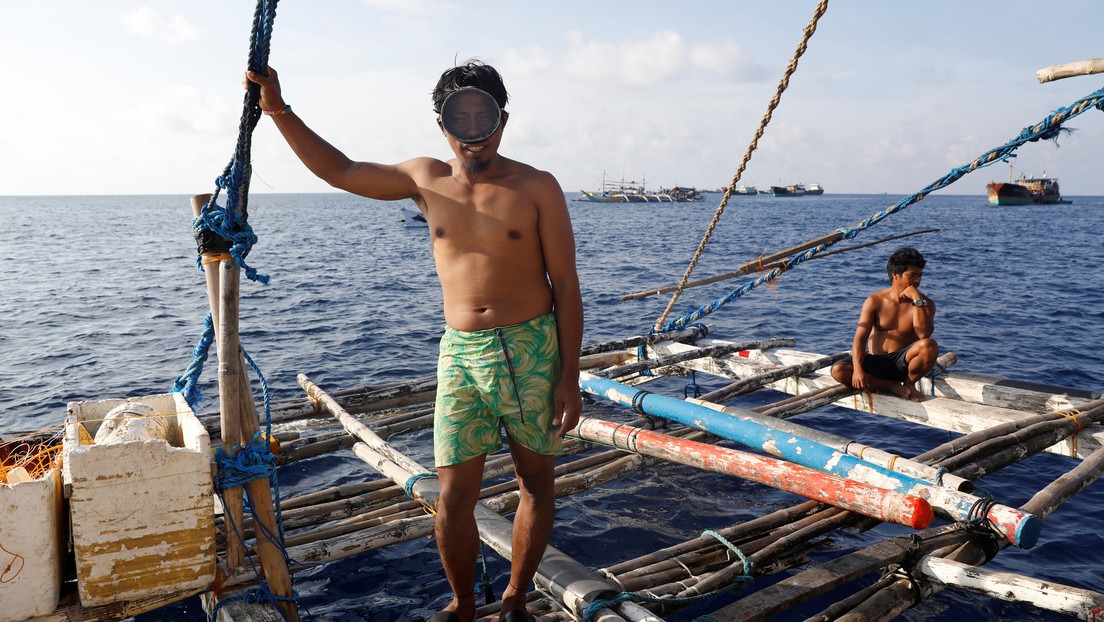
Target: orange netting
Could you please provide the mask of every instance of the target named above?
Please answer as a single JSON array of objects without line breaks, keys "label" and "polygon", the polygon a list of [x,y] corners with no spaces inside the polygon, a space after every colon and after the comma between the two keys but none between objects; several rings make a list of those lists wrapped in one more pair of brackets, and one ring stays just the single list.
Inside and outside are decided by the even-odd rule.
[{"label": "orange netting", "polygon": [[18,469],[21,475],[23,470],[32,479],[38,479],[42,477],[52,468],[56,466],[61,456],[62,444],[61,436],[57,434],[51,435],[35,434],[0,442],[0,483],[9,483],[9,474]]}]

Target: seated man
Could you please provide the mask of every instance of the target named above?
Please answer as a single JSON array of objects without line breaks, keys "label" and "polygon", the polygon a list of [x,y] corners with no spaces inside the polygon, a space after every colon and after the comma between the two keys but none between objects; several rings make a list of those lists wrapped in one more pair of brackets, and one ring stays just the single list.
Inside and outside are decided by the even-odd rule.
[{"label": "seated man", "polygon": [[886,266],[891,282],[889,287],[875,292],[866,299],[862,307],[852,346],[852,363],[837,363],[832,369],[832,375],[839,382],[857,389],[890,393],[904,399],[921,401],[922,397],[914,384],[932,370],[939,354],[938,343],[931,337],[934,327],[935,303],[920,292],[919,287],[926,261],[916,249],[907,247],[899,249],[890,256]]}]

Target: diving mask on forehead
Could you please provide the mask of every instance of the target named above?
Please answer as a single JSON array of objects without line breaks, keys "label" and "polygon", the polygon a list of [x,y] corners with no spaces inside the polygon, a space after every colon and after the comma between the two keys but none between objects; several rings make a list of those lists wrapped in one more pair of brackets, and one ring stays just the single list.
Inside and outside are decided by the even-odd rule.
[{"label": "diving mask on forehead", "polygon": [[502,112],[494,98],[489,93],[475,87],[464,87],[449,94],[442,104],[440,112],[440,122],[446,132],[462,143],[474,143],[483,141],[493,135],[500,125]]}]

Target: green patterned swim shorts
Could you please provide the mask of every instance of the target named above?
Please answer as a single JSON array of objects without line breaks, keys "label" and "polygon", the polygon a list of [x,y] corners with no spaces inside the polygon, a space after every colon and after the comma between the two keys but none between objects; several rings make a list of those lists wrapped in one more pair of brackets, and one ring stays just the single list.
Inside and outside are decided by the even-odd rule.
[{"label": "green patterned swim shorts", "polygon": [[560,369],[557,331],[554,314],[546,314],[524,323],[506,327],[467,332],[447,328],[441,340],[434,426],[435,463],[438,467],[458,464],[480,455],[496,451],[502,447],[501,427],[515,441],[535,452],[548,455],[559,453],[561,440],[552,428],[553,391]]}]

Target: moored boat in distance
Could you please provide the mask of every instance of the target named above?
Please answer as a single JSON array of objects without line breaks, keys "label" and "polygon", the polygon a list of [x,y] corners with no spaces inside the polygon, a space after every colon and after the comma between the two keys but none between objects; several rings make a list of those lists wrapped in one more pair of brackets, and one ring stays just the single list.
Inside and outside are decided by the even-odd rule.
[{"label": "moored boat in distance", "polygon": [[740,195],[755,195],[759,192],[755,186],[742,185],[735,189],[733,194]]},{"label": "moored boat in distance", "polygon": [[694,202],[703,200],[702,192],[693,187],[686,187],[677,186],[667,189],[660,189],[658,196],[669,197],[672,202]]},{"label": "moored boat in distance", "polygon": [[646,191],[644,184],[633,181],[607,182],[603,176],[601,191],[594,192],[581,190],[581,196],[576,200],[605,203],[667,202],[675,202],[674,198],[667,191],[653,192]]},{"label": "moored boat in distance", "polygon": [[804,187],[798,184],[794,184],[787,186],[771,186],[771,193],[775,197],[795,197],[804,196],[806,192]]},{"label": "moored boat in distance", "polygon": [[1056,204],[1069,204],[1073,202],[1061,197],[1057,178],[1048,178],[1044,170],[1043,176],[1029,178],[1023,175],[1015,182],[1011,182],[1011,172],[1009,182],[992,182],[987,185],[987,195],[989,204],[997,206],[1017,205]]},{"label": "moored boat in distance", "polygon": [[824,189],[820,184],[814,183],[805,185],[798,184],[803,187],[806,195],[824,195]]}]

